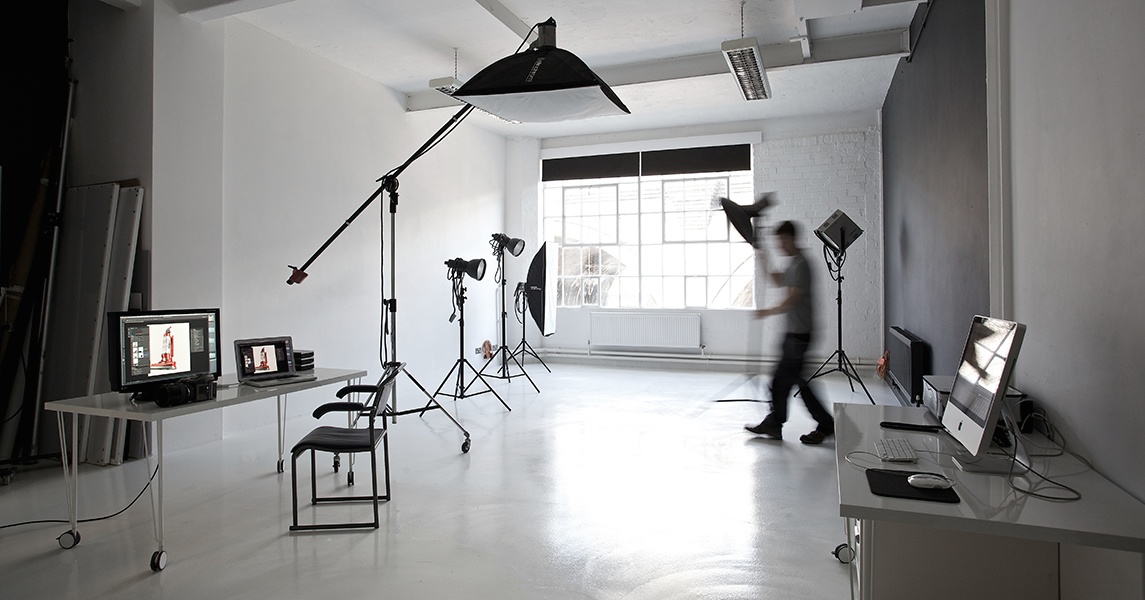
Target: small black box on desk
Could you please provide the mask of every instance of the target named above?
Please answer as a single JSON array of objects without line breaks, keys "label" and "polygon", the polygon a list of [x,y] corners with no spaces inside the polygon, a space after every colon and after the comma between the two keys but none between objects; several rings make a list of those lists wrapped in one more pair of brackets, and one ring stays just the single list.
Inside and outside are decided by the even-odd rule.
[{"label": "small black box on desk", "polygon": [[314,352],[310,350],[295,350],[294,353],[295,371],[308,371],[314,369]]}]

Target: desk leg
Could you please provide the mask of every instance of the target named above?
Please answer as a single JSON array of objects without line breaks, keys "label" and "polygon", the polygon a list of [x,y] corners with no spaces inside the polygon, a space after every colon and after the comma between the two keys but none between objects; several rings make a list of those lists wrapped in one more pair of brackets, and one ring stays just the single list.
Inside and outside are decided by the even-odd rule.
[{"label": "desk leg", "polygon": [[61,451],[61,462],[63,467],[66,498],[68,502],[69,519],[71,528],[60,535],[57,540],[60,546],[65,549],[71,549],[80,543],[80,536],[78,529],[78,415],[72,415],[72,432],[71,439],[72,449],[70,462],[68,457],[65,412],[57,412],[57,422],[60,439]]},{"label": "desk leg", "polygon": [[[156,472],[154,484],[149,487],[153,511],[153,521],[158,549],[151,555],[150,566],[151,570],[155,572],[161,571],[167,565],[167,554],[164,548],[163,495],[163,480],[164,476],[163,461],[163,422],[160,420],[155,422],[156,440]],[[147,458],[149,472],[151,472],[151,460],[149,454]]]},{"label": "desk leg", "polygon": [[284,473],[284,445],[285,429],[286,425],[285,420],[286,404],[288,395],[280,394],[276,396],[278,416],[278,450],[277,473]]}]

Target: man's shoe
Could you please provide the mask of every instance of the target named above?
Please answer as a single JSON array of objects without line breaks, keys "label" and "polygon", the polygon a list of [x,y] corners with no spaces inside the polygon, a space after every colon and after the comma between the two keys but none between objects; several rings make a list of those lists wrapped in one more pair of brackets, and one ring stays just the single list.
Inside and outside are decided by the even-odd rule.
[{"label": "man's shoe", "polygon": [[778,440],[782,440],[782,432],[781,427],[765,421],[753,426],[745,425],[744,429],[749,432],[759,435],[763,435]]},{"label": "man's shoe", "polygon": [[812,445],[821,444],[831,433],[826,433],[818,429],[817,429],[807,434],[800,436],[800,441],[805,444]]}]

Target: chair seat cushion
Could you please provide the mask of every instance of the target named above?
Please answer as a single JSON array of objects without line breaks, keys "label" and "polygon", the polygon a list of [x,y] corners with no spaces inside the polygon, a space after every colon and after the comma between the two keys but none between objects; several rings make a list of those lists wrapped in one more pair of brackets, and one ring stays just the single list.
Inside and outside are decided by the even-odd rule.
[{"label": "chair seat cushion", "polygon": [[[292,449],[292,454],[296,455],[307,450],[350,453],[355,452],[367,452],[371,450],[370,429],[353,429],[329,426],[322,426],[313,430],[299,441]],[[384,430],[375,430],[378,441],[384,434]]]}]

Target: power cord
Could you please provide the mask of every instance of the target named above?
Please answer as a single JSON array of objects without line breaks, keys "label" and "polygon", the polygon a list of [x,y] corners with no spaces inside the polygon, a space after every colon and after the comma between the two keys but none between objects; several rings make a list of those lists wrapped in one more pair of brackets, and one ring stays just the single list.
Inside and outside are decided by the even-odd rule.
[{"label": "power cord", "polygon": [[[81,519],[77,519],[77,523],[88,523],[111,519],[125,512],[132,507],[147,490],[156,476],[159,467],[156,465],[155,469],[151,474],[147,482],[136,496],[127,506],[112,514],[104,516]],[[8,524],[0,525],[0,530],[10,528],[36,524],[70,523],[70,520],[64,519],[41,519]]]}]

